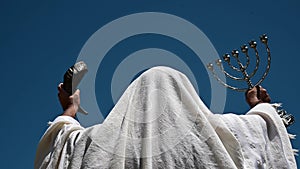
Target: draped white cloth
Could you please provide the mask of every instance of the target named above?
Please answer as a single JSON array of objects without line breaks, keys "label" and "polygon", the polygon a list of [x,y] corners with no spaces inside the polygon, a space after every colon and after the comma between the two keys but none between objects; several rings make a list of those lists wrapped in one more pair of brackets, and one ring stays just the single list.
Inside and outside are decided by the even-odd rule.
[{"label": "draped white cloth", "polygon": [[103,123],[85,129],[75,120],[66,116],[59,116],[54,120],[41,139],[36,153],[35,168],[114,168],[118,169],[125,168],[220,168],[224,169],[245,168],[296,168],[296,164],[288,134],[280,118],[273,107],[269,104],[260,104],[249,111],[246,115],[224,114],[213,114],[203,103],[185,75],[173,69],[165,67],[155,67],[145,72],[129,86]]}]

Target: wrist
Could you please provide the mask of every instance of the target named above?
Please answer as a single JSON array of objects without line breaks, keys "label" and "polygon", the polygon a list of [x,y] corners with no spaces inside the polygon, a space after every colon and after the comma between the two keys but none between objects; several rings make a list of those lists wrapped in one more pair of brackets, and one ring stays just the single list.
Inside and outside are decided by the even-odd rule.
[{"label": "wrist", "polygon": [[70,104],[72,105],[67,106],[69,107],[65,109],[62,115],[63,116],[69,116],[75,118],[76,114],[78,110],[78,105]]},{"label": "wrist", "polygon": [[260,103],[262,103],[262,101],[257,99],[251,99],[246,101],[248,102],[248,103],[251,108],[252,108],[259,104]]}]

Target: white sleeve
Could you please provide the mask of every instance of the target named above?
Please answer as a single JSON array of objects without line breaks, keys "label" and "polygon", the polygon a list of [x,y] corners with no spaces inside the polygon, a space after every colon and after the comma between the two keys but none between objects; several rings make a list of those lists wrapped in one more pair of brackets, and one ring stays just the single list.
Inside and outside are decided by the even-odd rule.
[{"label": "white sleeve", "polygon": [[80,124],[79,122],[71,117],[67,116],[58,116],[54,121],[49,123],[50,125],[42,137],[40,141],[37,149],[35,161],[34,168],[59,168],[63,166],[67,166],[69,159],[73,152],[75,143],[81,136],[82,132],[84,128]]},{"label": "white sleeve", "polygon": [[266,133],[269,139],[269,144],[271,145],[269,151],[270,151],[272,155],[274,160],[273,163],[275,164],[284,159],[285,159],[291,168],[297,168],[296,165],[294,154],[287,130],[282,120],[278,114],[277,114],[276,110],[272,105],[272,104],[265,103],[261,103],[256,106],[250,110],[247,114],[248,115],[258,115],[262,117],[266,123],[267,127],[267,133]]}]

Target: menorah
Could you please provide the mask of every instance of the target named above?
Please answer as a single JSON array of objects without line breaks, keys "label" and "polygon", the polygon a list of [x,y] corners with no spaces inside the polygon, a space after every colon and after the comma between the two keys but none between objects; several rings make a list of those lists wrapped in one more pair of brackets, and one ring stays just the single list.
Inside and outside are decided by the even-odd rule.
[{"label": "menorah", "polygon": [[[240,47],[241,51],[245,56],[244,57],[245,63],[243,64],[240,58],[239,51],[237,50],[232,50],[231,55],[227,53],[223,55],[223,59],[226,64],[234,71],[241,73],[242,77],[237,77],[229,73],[225,70],[223,66],[223,62],[221,59],[217,59],[215,62],[220,71],[225,74],[229,78],[238,81],[243,81],[247,83],[248,87],[246,88],[235,87],[226,83],[220,79],[215,71],[214,66],[211,62],[206,66],[212,73],[214,77],[220,83],[226,87],[233,90],[241,92],[245,92],[254,87],[257,87],[259,90],[259,86],[264,80],[269,72],[271,64],[271,55],[270,50],[268,44],[268,38],[266,34],[260,36],[261,43],[265,46],[267,53],[267,65],[261,78],[255,83],[250,80],[254,77],[258,70],[260,65],[260,58],[257,47],[257,43],[254,39],[250,41],[248,46],[245,44]],[[294,117],[290,114],[289,114],[284,110],[280,108],[281,104],[274,104],[275,109],[276,108],[277,112],[284,122],[285,126],[288,126],[294,123]],[[254,50],[256,59],[255,63],[255,67],[251,73],[247,72],[248,68],[250,64],[249,47],[252,49]],[[234,66],[232,63],[232,57],[234,58],[238,66]],[[257,92],[257,96],[259,99],[259,92]]]},{"label": "menorah", "polygon": [[261,84],[268,74],[270,69],[271,61],[271,57],[270,50],[268,46],[268,38],[266,34],[264,34],[260,36],[260,38],[261,42],[265,45],[267,52],[268,55],[267,60],[268,62],[265,70],[264,73],[259,81],[254,85],[251,80],[257,72],[258,68],[259,68],[260,58],[257,48],[257,42],[253,40],[249,42],[249,46],[254,50],[256,58],[256,64],[254,69],[250,74],[246,71],[250,63],[250,58],[248,50],[249,50],[249,47],[245,44],[241,46],[241,52],[245,54],[246,59],[246,63],[244,64],[241,62],[238,50],[233,50],[231,53],[234,59],[237,61],[238,67],[234,66],[231,61],[231,57],[228,53],[223,55],[223,59],[229,66],[229,67],[235,71],[240,72],[242,73],[242,77],[237,77],[230,74],[226,71],[225,71],[223,67],[222,60],[218,59],[215,61],[217,66],[218,66],[223,73],[228,77],[234,80],[247,82],[248,88],[240,88],[232,86],[227,84],[219,78],[214,70],[213,64],[211,63],[207,64],[208,69],[212,72],[213,75],[218,81],[219,82],[226,87],[237,91],[244,92],[252,88]]}]

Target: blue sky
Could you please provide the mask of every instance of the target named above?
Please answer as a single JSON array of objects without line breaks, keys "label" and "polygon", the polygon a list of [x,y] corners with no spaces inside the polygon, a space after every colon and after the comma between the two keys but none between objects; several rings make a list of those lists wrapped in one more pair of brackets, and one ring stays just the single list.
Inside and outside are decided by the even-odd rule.
[{"label": "blue sky", "polygon": [[[45,1],[27,0],[0,1],[0,53],[2,70],[0,74],[1,80],[1,112],[2,116],[0,126],[2,134],[1,145],[1,168],[32,168],[37,144],[46,128],[46,123],[54,118],[62,112],[57,99],[56,87],[61,80],[66,69],[75,62],[83,46],[90,36],[104,25],[120,17],[139,12],[162,12],[178,16],[192,23],[204,32],[220,55],[238,47],[252,38],[256,38],[263,33],[267,33],[270,38],[270,45],[272,56],[272,64],[270,73],[263,85],[269,92],[274,102],[284,102],[284,108],[295,116],[297,123],[289,128],[290,133],[299,134],[298,128],[300,127],[298,109],[299,87],[299,66],[300,60],[298,50],[299,46],[300,12],[300,2],[295,0],[279,1],[234,1],[217,1],[213,0],[208,2],[188,1],[175,1],[171,0],[161,1],[112,1],[102,2],[98,1],[58,0]],[[107,55],[115,56],[120,55],[128,55],[133,52],[145,48],[154,47],[172,51],[181,57],[185,55],[193,55],[186,46],[166,37],[154,35],[142,35],[126,39],[115,46]],[[112,106],[111,97],[104,91],[109,90],[106,80],[111,80],[111,76],[105,74],[105,68],[110,66],[103,66],[96,80],[96,94],[100,109],[106,116]],[[242,114],[247,111],[248,107],[244,100],[244,94],[228,91],[225,112],[234,112],[238,114]],[[199,85],[199,92],[205,103],[209,103],[211,93],[207,89],[207,77],[202,73],[203,85]],[[109,59],[105,60],[106,65],[114,65],[121,60]],[[300,141],[298,139],[292,142],[295,148],[300,148]],[[203,65],[199,64],[199,75],[204,69]],[[190,60],[186,60],[186,64],[192,64]]]}]

